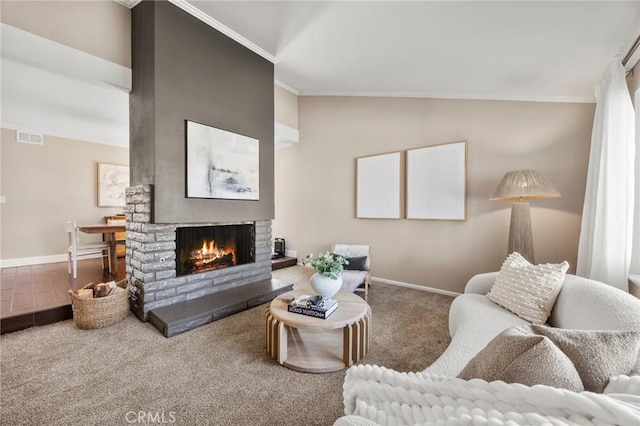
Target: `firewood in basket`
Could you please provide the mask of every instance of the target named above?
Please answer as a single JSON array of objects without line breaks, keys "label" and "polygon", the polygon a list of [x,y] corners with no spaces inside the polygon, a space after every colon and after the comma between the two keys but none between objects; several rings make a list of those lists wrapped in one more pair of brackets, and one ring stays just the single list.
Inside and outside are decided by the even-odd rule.
[{"label": "firewood in basket", "polygon": [[115,295],[117,294],[125,291],[126,290],[122,288],[117,286],[113,288],[112,288],[109,294],[110,296]]},{"label": "firewood in basket", "polygon": [[76,292],[78,298],[83,299],[89,299],[93,298],[93,290],[91,289],[81,289]]},{"label": "firewood in basket", "polygon": [[101,284],[97,284],[94,288],[94,297],[96,298],[103,297],[107,296],[110,292],[111,289],[107,283],[99,283]]}]

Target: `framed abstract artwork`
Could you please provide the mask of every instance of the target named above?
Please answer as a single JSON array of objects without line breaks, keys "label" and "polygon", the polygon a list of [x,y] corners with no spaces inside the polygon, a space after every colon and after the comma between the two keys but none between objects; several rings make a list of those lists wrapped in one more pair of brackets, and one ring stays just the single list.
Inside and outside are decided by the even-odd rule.
[{"label": "framed abstract artwork", "polygon": [[392,153],[356,158],[356,218],[401,219],[401,152],[393,152]]},{"label": "framed abstract artwork", "polygon": [[227,199],[246,200],[259,200],[259,140],[246,136],[186,120],[187,156],[186,197],[191,198]]},{"label": "framed abstract artwork", "polygon": [[125,194],[125,190],[129,185],[129,166],[103,163],[98,163],[98,207],[123,207],[126,205]]},{"label": "framed abstract artwork", "polygon": [[408,219],[465,220],[466,220],[466,170],[467,142],[463,141],[407,150],[406,157],[406,215]]}]

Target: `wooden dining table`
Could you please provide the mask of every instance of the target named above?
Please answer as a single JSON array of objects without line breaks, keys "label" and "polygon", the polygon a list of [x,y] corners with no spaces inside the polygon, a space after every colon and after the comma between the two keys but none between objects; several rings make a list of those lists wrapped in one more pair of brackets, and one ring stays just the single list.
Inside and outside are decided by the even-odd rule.
[{"label": "wooden dining table", "polygon": [[111,268],[112,274],[117,274],[117,265],[116,244],[117,242],[116,237],[116,233],[125,232],[125,224],[97,224],[95,225],[78,225],[78,230],[88,234],[103,234],[103,240],[109,242],[112,256],[111,257]]}]

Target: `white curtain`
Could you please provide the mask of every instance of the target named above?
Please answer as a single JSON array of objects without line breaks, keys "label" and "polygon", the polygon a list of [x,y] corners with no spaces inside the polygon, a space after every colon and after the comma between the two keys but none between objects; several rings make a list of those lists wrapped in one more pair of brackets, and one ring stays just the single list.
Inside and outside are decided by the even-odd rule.
[{"label": "white curtain", "polygon": [[[635,146],[636,150],[635,161],[635,202],[634,211],[635,209],[633,224],[633,245],[630,269],[630,273],[640,274],[640,181],[640,97],[640,87],[637,87],[634,97],[635,117]],[[634,73],[640,72],[640,66],[636,65]]]},{"label": "white curtain", "polygon": [[634,196],[635,120],[633,107],[625,79],[625,71],[619,60],[614,60],[608,67],[602,76],[596,90],[597,103],[594,120],[578,253],[577,274],[585,277],[604,282],[628,292],[628,278],[632,247]]}]

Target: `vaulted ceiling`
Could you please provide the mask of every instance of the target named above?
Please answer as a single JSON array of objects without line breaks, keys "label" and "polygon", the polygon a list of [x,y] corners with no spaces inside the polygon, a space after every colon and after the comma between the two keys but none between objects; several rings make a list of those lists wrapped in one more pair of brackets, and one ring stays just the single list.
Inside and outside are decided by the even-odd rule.
[{"label": "vaulted ceiling", "polygon": [[171,0],[179,6],[198,10],[259,48],[275,61],[276,79],[304,95],[368,95],[593,102],[595,85],[606,64],[617,56],[622,57],[640,34],[640,1],[358,1],[354,2],[306,1],[221,1]]}]

